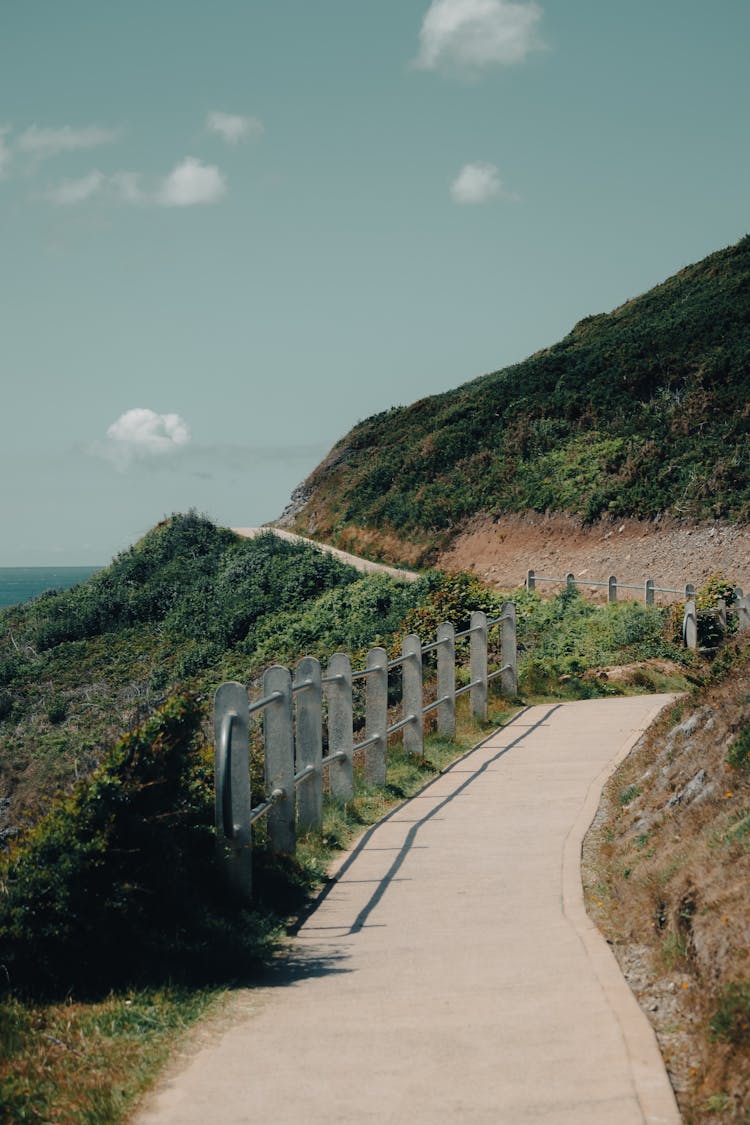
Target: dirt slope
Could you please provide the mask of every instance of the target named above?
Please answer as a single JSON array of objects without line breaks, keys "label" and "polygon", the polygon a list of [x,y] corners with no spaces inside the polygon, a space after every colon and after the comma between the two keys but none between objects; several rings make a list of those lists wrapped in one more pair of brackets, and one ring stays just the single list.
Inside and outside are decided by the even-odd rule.
[{"label": "dirt slope", "polygon": [[[642,585],[646,578],[653,578],[657,585],[680,588],[688,581],[698,585],[712,574],[723,573],[746,589],[750,587],[750,527],[720,523],[688,523],[665,518],[657,521],[622,520],[602,521],[586,528],[572,516],[531,514],[507,515],[496,520],[479,516],[438,558],[437,566],[449,570],[470,570],[498,587],[514,587],[523,582],[529,568],[541,575],[562,576],[572,571],[578,579],[603,580],[614,574],[621,581]],[[554,587],[543,585],[541,591],[551,591]]]}]

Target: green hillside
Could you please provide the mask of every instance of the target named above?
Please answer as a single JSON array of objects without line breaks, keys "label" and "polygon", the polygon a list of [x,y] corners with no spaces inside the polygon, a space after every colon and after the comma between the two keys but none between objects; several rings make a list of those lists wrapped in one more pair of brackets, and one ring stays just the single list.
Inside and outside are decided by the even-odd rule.
[{"label": "green hillside", "polygon": [[292,662],[305,652],[325,655],[340,647],[351,651],[389,636],[424,595],[424,588],[378,575],[364,576],[316,548],[287,542],[272,534],[245,540],[193,513],[166,520],[85,583],[0,612],[0,837],[37,820],[48,808],[50,796],[90,773],[117,739],[153,713],[175,690],[189,690],[205,701],[224,678],[252,683],[264,666],[279,661]]},{"label": "green hillside", "polygon": [[510,368],[478,378],[450,392],[379,414],[355,426],[303,485],[304,505],[296,516],[296,527],[321,537],[366,545],[373,529],[428,548],[445,541],[469,516],[530,510],[570,512],[590,522],[604,515],[651,517],[665,511],[682,517],[748,520],[750,512],[750,235],[734,246],[714,254],[612,312],[585,318],[559,343]]}]

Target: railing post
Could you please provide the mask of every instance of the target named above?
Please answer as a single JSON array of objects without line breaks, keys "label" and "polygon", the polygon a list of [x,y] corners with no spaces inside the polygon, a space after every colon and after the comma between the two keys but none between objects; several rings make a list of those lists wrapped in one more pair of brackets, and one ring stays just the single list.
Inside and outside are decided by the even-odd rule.
[{"label": "railing post", "polygon": [[297,789],[297,820],[300,833],[320,830],[322,823],[323,801],[322,770],[322,675],[319,660],[307,656],[296,665],[295,686],[307,683],[311,684],[296,693],[296,743],[295,766],[298,773],[307,766],[313,766],[313,772]]},{"label": "railing post", "polygon": [[535,591],[535,573],[533,569],[529,569],[527,573],[526,586],[529,591]]},{"label": "railing post", "polygon": [[647,579],[645,583],[644,593],[645,603],[647,605],[654,605],[654,586],[655,584],[653,579]]},{"label": "railing post", "polygon": [[329,754],[340,753],[344,756],[339,760],[331,763],[329,769],[330,790],[334,797],[345,802],[353,798],[353,716],[351,663],[348,654],[337,653],[332,656],[328,665],[326,678],[334,680],[327,685]]},{"label": "railing post", "polygon": [[487,618],[483,611],[476,611],[471,614],[470,625],[470,672],[471,680],[474,685],[470,692],[472,717],[481,722],[486,722],[487,716],[488,635]]},{"label": "railing post", "polygon": [[384,786],[386,782],[387,712],[388,679],[387,652],[383,647],[373,648],[368,654],[366,666],[370,674],[366,677],[366,738],[376,737],[377,741],[365,749],[365,776],[368,784]]},{"label": "railing post", "polygon": [[737,605],[738,625],[738,631],[742,632],[750,627],[750,597],[743,596],[738,599]]},{"label": "railing post", "polygon": [[418,636],[411,634],[404,638],[402,644],[402,655],[407,658],[402,665],[403,719],[412,716],[413,720],[404,727],[403,739],[405,751],[421,757],[423,753],[423,696],[421,642]]},{"label": "railing post", "polygon": [[683,623],[683,639],[686,647],[694,650],[697,649],[697,623],[696,606],[693,600],[686,601]]},{"label": "railing post", "polygon": [[616,576],[610,576],[608,580],[608,599],[610,603],[616,602],[618,598],[617,581]]},{"label": "railing post", "polygon": [[687,583],[685,587],[685,602],[689,601],[695,598],[695,586],[691,583]]},{"label": "railing post", "polygon": [[437,707],[437,725],[438,733],[451,739],[455,737],[456,724],[455,719],[455,630],[453,625],[447,622],[439,625],[437,632],[437,641],[442,642],[437,649],[437,698],[443,700]]},{"label": "railing post", "polygon": [[280,692],[280,698],[276,699],[265,708],[263,719],[265,754],[265,782],[268,795],[278,791],[284,792],[269,810],[267,819],[269,839],[272,849],[277,852],[293,855],[296,849],[294,765],[294,722],[293,715],[291,673],[285,668],[277,665],[269,668],[264,675],[263,685],[264,695]]},{"label": "railing post", "polygon": [[742,587],[736,586],[734,590],[734,600],[735,604],[744,597]]},{"label": "railing post", "polygon": [[723,632],[726,633],[727,629],[727,607],[724,599],[717,599],[717,616]]},{"label": "railing post", "polygon": [[570,591],[574,590],[576,585],[575,581],[575,577],[574,573],[570,572],[566,575],[566,588]]},{"label": "railing post", "polygon": [[252,894],[252,837],[249,816],[251,804],[249,761],[249,725],[247,688],[239,682],[221,684],[214,696],[214,714],[215,818],[218,862],[233,896],[242,902],[249,902]]},{"label": "railing post", "polygon": [[513,696],[517,695],[517,633],[516,608],[513,602],[503,604],[502,611],[501,634],[501,658],[503,666],[509,666],[502,673],[500,677],[502,695]]}]

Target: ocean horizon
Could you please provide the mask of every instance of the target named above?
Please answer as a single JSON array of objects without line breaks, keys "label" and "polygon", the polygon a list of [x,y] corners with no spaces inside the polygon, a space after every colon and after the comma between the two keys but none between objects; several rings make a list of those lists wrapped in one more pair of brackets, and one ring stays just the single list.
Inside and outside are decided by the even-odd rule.
[{"label": "ocean horizon", "polygon": [[28,567],[0,567],[0,608],[16,605],[32,599],[49,590],[67,589],[86,580],[94,573],[101,569],[101,566],[60,566],[52,567],[30,566]]}]

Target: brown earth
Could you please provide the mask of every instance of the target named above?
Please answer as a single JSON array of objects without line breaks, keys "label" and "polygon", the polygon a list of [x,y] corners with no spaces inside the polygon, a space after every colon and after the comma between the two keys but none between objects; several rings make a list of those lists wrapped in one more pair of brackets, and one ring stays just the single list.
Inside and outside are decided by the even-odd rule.
[{"label": "brown earth", "polygon": [[[698,586],[713,574],[722,574],[744,588],[750,587],[750,527],[720,523],[689,523],[667,518],[651,521],[628,519],[600,522],[585,528],[576,518],[560,514],[546,515],[527,513],[498,518],[478,517],[438,556],[437,565],[446,570],[469,570],[498,588],[513,588],[523,583],[530,568],[542,576],[563,577],[571,571],[577,579],[606,582],[612,574],[622,583],[632,583],[641,589],[622,593],[621,597],[640,597],[645,579],[653,578],[658,586],[682,589],[688,581]],[[585,593],[606,600],[606,589],[583,587]],[[553,591],[556,587],[546,583],[538,586],[539,592]]]},{"label": "brown earth", "polygon": [[[634,993],[653,1026],[686,1123],[746,1123],[750,1118],[750,906],[747,891],[750,878],[750,768],[731,768],[726,755],[738,733],[750,724],[750,645],[742,641],[732,664],[719,680],[668,708],[615,773],[605,789],[597,816],[584,843],[582,868],[588,911],[609,942]],[[732,1009],[727,990],[738,989],[742,998]],[[723,1012],[724,1025],[715,1023]]]}]

